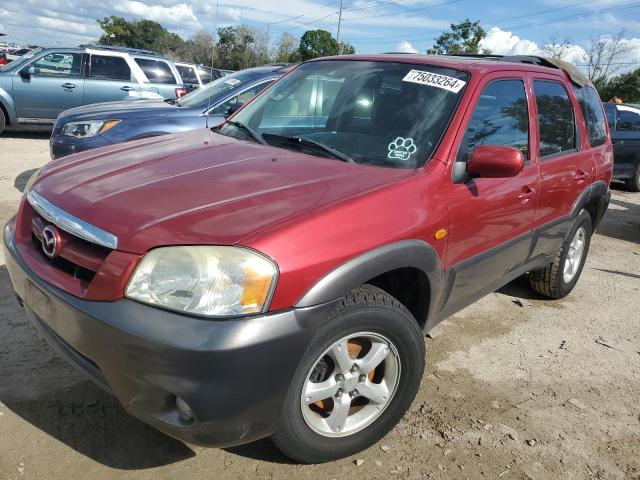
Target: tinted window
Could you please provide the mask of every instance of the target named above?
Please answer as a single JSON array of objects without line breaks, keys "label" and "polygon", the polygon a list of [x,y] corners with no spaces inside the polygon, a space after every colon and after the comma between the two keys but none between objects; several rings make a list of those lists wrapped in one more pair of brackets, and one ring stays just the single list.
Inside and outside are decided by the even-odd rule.
[{"label": "tinted window", "polygon": [[151,59],[135,58],[135,62],[139,65],[150,83],[165,84],[175,84],[177,83],[172,71],[168,63],[164,61]]},{"label": "tinted window", "polygon": [[249,88],[249,89],[230,99],[219,105],[212,110],[210,114],[220,114],[224,115],[228,113],[229,107],[233,104],[243,104],[250,100],[272,82],[264,82]]},{"label": "tinted window", "polygon": [[[386,167],[412,169],[422,165],[430,158],[444,133],[463,93],[468,77],[464,72],[432,65],[388,62],[345,60],[327,60],[304,63],[284,77],[237,114],[234,119],[250,127],[273,147],[324,157],[349,159],[355,162]],[[246,131],[226,123],[218,132],[238,138],[250,139]],[[322,99],[317,98],[322,90]],[[292,141],[292,136],[300,139]]]},{"label": "tinted window", "polygon": [[194,84],[198,84],[198,80],[195,73],[195,68],[187,66],[175,65],[184,83]]},{"label": "tinted window", "polygon": [[604,144],[606,140],[606,132],[605,117],[600,98],[596,91],[590,87],[581,88],[574,85],[574,90],[578,99],[587,127],[589,142],[592,147],[598,146]]},{"label": "tinted window", "polygon": [[198,71],[202,84],[207,84],[216,79],[221,77],[222,76],[215,71],[210,69],[199,68]]},{"label": "tinted window", "polygon": [[481,145],[496,145],[513,147],[521,151],[526,158],[528,157],[529,135],[528,108],[526,95],[523,80],[498,80],[488,85],[484,90],[475,108],[469,123],[459,152],[457,161],[468,161],[475,147]]},{"label": "tinted window", "polygon": [[51,53],[46,55],[32,64],[35,70],[35,76],[58,77],[79,77],[81,73],[82,58],[82,54],[78,53]]},{"label": "tinted window", "polygon": [[618,131],[640,131],[640,109],[628,106],[622,105],[618,105],[617,108],[618,111],[617,128]]},{"label": "tinted window", "polygon": [[605,111],[610,130],[612,131],[616,130],[617,111],[614,105],[608,103],[605,107]]},{"label": "tinted window", "polygon": [[112,80],[131,81],[132,78],[131,71],[125,59],[121,57],[113,56],[91,55],[89,78],[104,80]]},{"label": "tinted window", "polygon": [[576,149],[574,112],[566,90],[562,84],[551,81],[534,80],[534,88],[538,113],[538,118],[540,141],[540,156],[542,157]]},{"label": "tinted window", "polygon": [[258,80],[256,72],[251,70],[245,70],[222,78],[209,83],[206,87],[202,87],[179,99],[179,105],[187,107],[206,107],[209,103],[214,104],[224,95],[231,94],[235,91],[242,91],[248,84]]}]

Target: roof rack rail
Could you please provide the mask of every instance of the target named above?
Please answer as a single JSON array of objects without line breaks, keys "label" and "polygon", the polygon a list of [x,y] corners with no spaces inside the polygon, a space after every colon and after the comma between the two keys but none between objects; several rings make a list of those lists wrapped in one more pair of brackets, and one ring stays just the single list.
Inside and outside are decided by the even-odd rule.
[{"label": "roof rack rail", "polygon": [[95,44],[84,44],[79,47],[86,48],[90,48],[102,50],[115,51],[130,53],[135,53],[148,55],[159,56],[163,56],[152,50],[145,49],[141,49],[124,47],[107,45]]}]

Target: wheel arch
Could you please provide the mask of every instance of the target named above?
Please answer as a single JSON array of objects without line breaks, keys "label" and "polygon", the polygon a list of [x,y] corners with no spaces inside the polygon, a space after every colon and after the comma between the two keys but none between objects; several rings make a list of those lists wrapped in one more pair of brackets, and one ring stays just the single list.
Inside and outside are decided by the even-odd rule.
[{"label": "wheel arch", "polygon": [[599,180],[593,183],[584,189],[574,204],[571,213],[572,217],[576,218],[583,209],[587,211],[591,217],[593,232],[599,224],[608,206],[610,199],[610,190],[608,185],[604,182]]},{"label": "wheel arch", "polygon": [[406,240],[385,245],[366,252],[347,261],[326,274],[309,289],[296,303],[295,308],[309,307],[336,300],[364,284],[372,284],[393,296],[411,312],[420,326],[425,329],[427,321],[432,315],[435,305],[435,299],[440,289],[443,276],[440,261],[437,254],[429,244],[420,240]]}]

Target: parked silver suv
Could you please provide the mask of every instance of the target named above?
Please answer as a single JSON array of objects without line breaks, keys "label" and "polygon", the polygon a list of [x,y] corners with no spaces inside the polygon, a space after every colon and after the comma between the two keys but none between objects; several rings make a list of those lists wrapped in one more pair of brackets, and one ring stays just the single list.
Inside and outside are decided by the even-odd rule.
[{"label": "parked silver suv", "polygon": [[178,98],[187,93],[175,65],[168,59],[149,51],[101,46],[82,46],[73,48],[44,48],[38,50],[29,57],[17,60],[0,69],[0,133],[6,125],[52,124],[60,112],[70,108],[96,103],[125,100]]}]

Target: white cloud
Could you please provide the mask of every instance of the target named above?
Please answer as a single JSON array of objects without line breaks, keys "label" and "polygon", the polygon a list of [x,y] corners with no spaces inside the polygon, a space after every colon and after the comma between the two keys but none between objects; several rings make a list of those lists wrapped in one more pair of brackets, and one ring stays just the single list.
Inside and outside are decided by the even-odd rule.
[{"label": "white cloud", "polygon": [[489,49],[493,54],[508,55],[541,55],[542,52],[539,46],[534,42],[526,39],[522,39],[516,35],[509,31],[504,31],[497,27],[493,27],[487,32],[487,36],[481,41],[480,46],[483,49]]},{"label": "white cloud", "polygon": [[136,0],[122,0],[113,4],[114,11],[156,21],[162,23],[168,23],[172,25],[190,24],[199,25],[198,20],[193,11],[192,6],[182,3],[167,7],[159,5],[148,5]]},{"label": "white cloud", "polygon": [[398,43],[396,47],[396,51],[403,53],[418,53],[418,51],[410,42],[406,40],[403,40]]},{"label": "white cloud", "polygon": [[90,34],[95,33],[99,29],[92,24],[85,24],[49,17],[38,16],[36,20],[37,25],[49,29],[64,32],[70,32],[80,34]]}]

